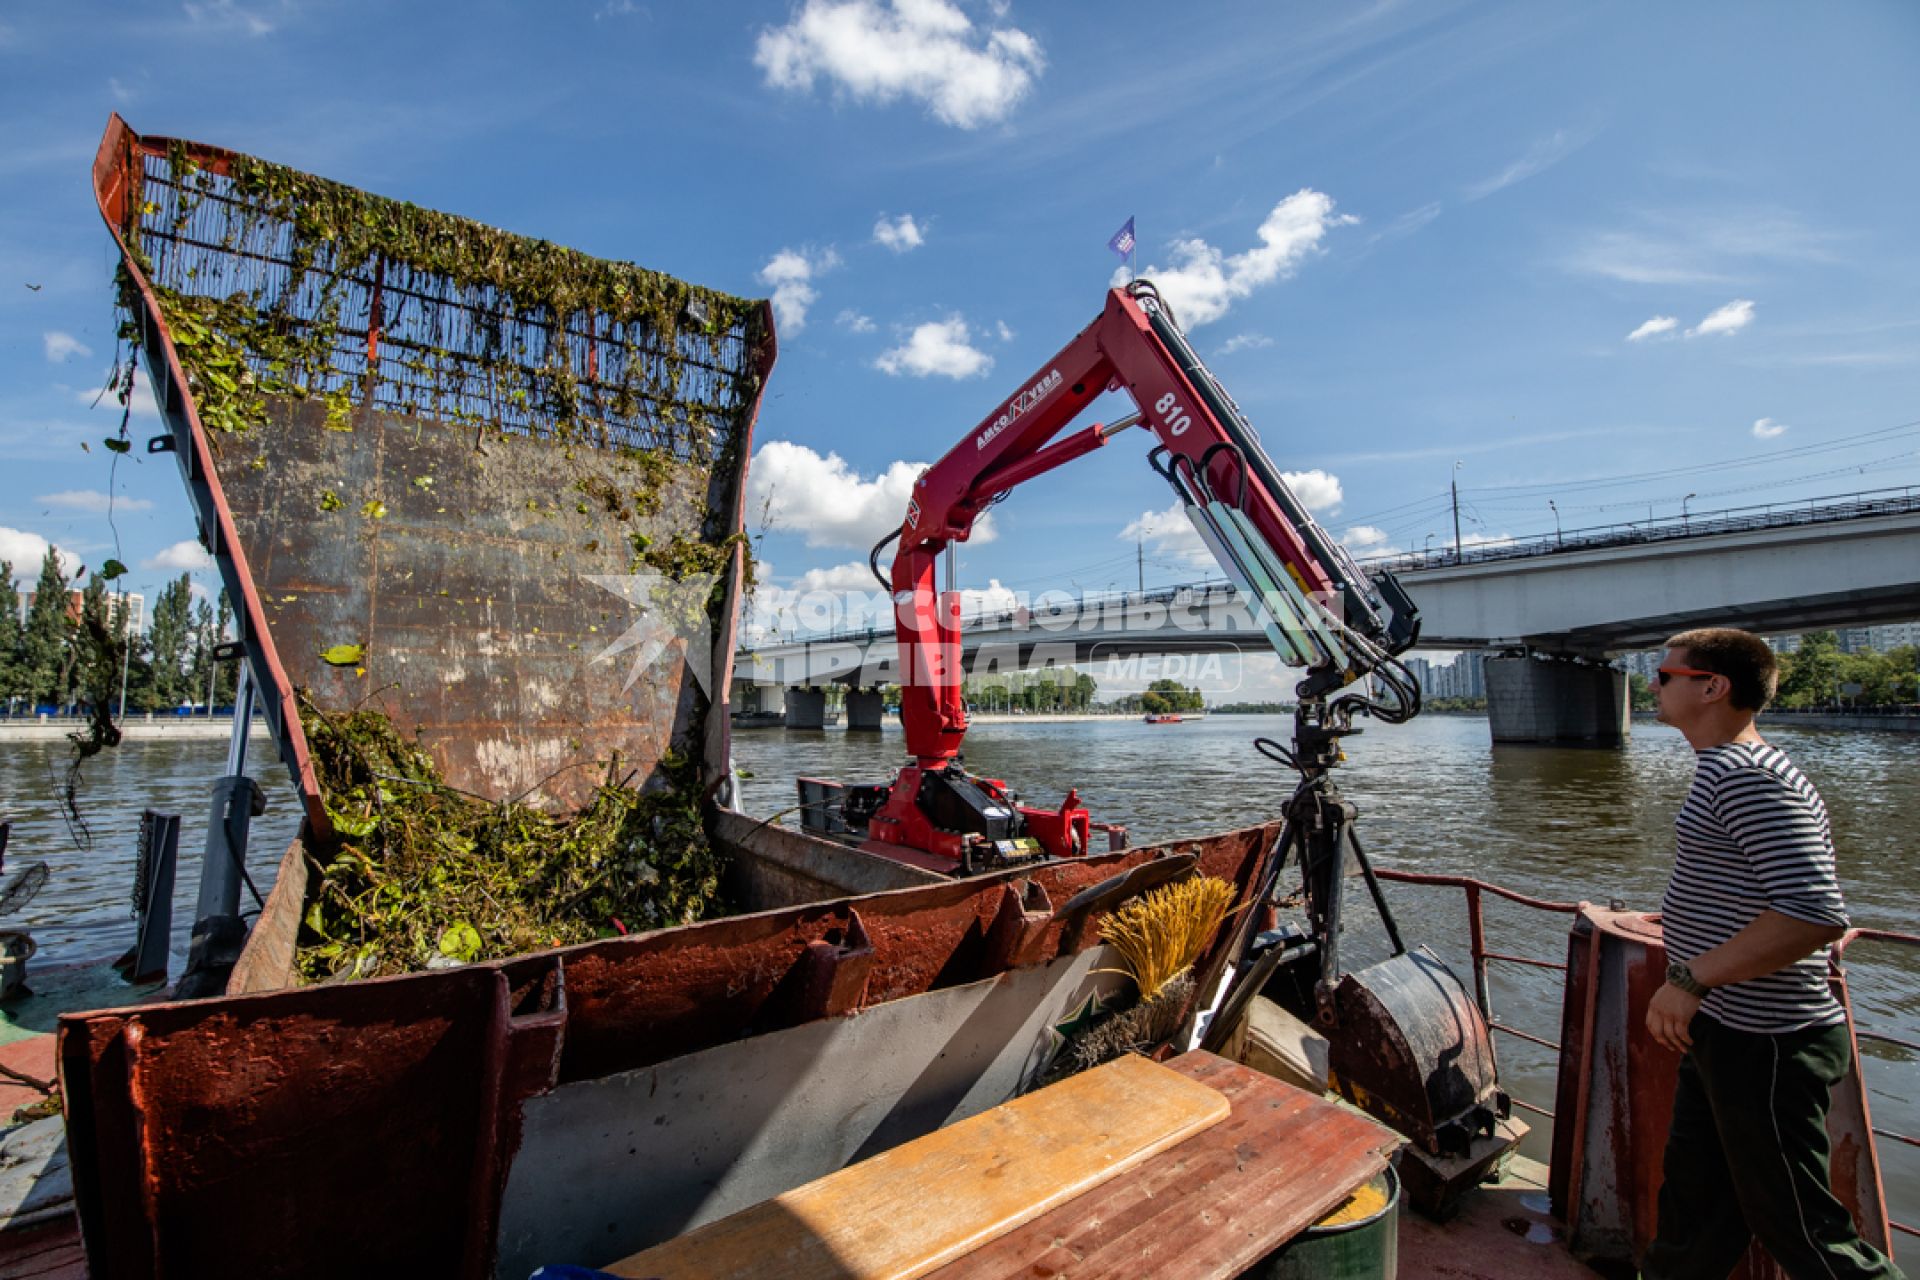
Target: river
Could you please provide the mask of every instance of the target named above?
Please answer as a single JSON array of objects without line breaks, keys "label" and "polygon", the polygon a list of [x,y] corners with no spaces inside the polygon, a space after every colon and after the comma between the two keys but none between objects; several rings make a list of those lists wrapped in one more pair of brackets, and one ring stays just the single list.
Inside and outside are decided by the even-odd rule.
[{"label": "river", "polygon": [[[1483,878],[1534,897],[1566,902],[1621,900],[1628,908],[1657,909],[1672,861],[1672,818],[1691,780],[1694,754],[1676,730],[1640,719],[1625,750],[1493,745],[1484,716],[1428,714],[1404,726],[1368,725],[1348,743],[1339,785],[1359,809],[1357,828],[1370,855],[1387,867]],[[1148,725],[1135,718],[979,725],[968,734],[966,764],[977,773],[1006,780],[1030,803],[1056,805],[1070,783],[1097,820],[1125,823],[1137,844],[1226,829],[1278,817],[1295,775],[1254,753],[1253,738],[1290,739],[1290,716],[1211,716],[1174,725]],[[1792,757],[1821,790],[1831,812],[1848,909],[1856,925],[1920,934],[1920,737],[1762,725],[1765,734]],[[904,760],[904,740],[892,722],[881,735],[765,728],[737,731],[734,751],[748,812],[764,815],[795,805],[794,774],[884,781]],[[1858,944],[1848,957],[1858,1024],[1920,1042],[1920,957],[1891,946]],[[1470,972],[1462,896],[1456,891],[1388,885],[1389,897],[1409,945],[1430,945],[1465,978]],[[1878,1126],[1920,1135],[1920,1068],[1905,1051],[1863,1040]],[[1536,1035],[1558,1039],[1558,974],[1496,964],[1490,984],[1497,1017]],[[1486,911],[1492,948],[1538,959],[1564,960],[1567,918],[1493,902]],[[1497,1044],[1504,1079],[1516,1096],[1551,1110],[1554,1066],[1546,1050],[1503,1036]],[[1879,1144],[1893,1213],[1907,1222],[1920,1219],[1920,1152],[1885,1141]],[[1354,933],[1342,950],[1351,964],[1385,952],[1358,885],[1346,896]],[[1526,1115],[1537,1127],[1527,1153],[1546,1159],[1545,1123]]]},{"label": "river", "polygon": [[[1358,828],[1369,852],[1384,866],[1480,877],[1540,898],[1657,908],[1671,857],[1671,821],[1691,777],[1692,753],[1675,731],[1641,719],[1623,751],[1492,746],[1484,717],[1429,714],[1405,726],[1369,725],[1349,742],[1340,784],[1360,810]],[[221,742],[131,742],[87,764],[81,804],[92,831],[91,848],[77,847],[53,797],[68,750],[59,743],[0,742],[0,815],[15,821],[9,868],[44,859],[53,873],[40,897],[0,927],[31,929],[41,948],[35,966],[111,958],[132,941],[128,905],[139,809],[150,806],[183,814],[180,872],[175,897],[175,950],[182,954],[192,915],[211,779],[224,764]],[[1070,783],[1098,820],[1125,823],[1139,844],[1276,818],[1293,776],[1251,750],[1256,735],[1287,741],[1292,721],[1280,716],[1216,716],[1155,727],[1132,718],[978,725],[968,737],[967,765],[977,772],[1005,779],[1030,802],[1056,805]],[[1920,740],[1911,735],[1762,726],[1822,790],[1832,814],[1849,910],[1858,925],[1920,933]],[[896,723],[881,734],[744,728],[734,735],[746,809],[762,817],[794,805],[796,773],[878,782],[890,776],[905,754]],[[1863,943],[1849,956],[1859,1024],[1920,1041],[1920,957]],[[1408,941],[1430,945],[1465,975],[1466,942],[1460,895],[1452,891],[1388,886]],[[1920,1071],[1902,1051],[1863,1041],[1879,1125],[1920,1134]],[[1492,993],[1499,1017],[1537,1034],[1557,1038],[1557,978],[1538,971],[1496,966]],[[250,865],[262,893],[299,818],[286,776],[255,746],[252,771],[268,790],[269,813],[255,824]],[[1488,909],[1495,948],[1544,959],[1564,959],[1566,918],[1495,904]],[[1503,1037],[1501,1065],[1516,1096],[1551,1107],[1551,1068],[1541,1049]],[[1920,1218],[1920,1152],[1882,1143],[1896,1217]],[[1363,894],[1348,896],[1355,933],[1342,953],[1356,962],[1381,946]]]}]

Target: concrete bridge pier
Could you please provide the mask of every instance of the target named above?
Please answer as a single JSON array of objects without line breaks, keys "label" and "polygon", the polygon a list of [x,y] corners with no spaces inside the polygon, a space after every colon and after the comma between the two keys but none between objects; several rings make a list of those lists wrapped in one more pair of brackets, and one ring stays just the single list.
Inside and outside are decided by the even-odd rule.
[{"label": "concrete bridge pier", "polygon": [[1484,671],[1493,742],[1622,746],[1630,734],[1630,697],[1626,674],[1591,656],[1536,651],[1530,654],[1505,654],[1486,659]]},{"label": "concrete bridge pier", "polygon": [[845,725],[849,731],[879,731],[883,727],[885,711],[883,691],[879,688],[863,689],[850,687],[845,696]]},{"label": "concrete bridge pier", "polygon": [[776,684],[757,684],[736,680],[733,686],[733,714],[741,716],[763,716],[784,715],[785,707],[783,686]]},{"label": "concrete bridge pier", "polygon": [[789,687],[785,692],[785,724],[786,728],[824,729],[826,722],[826,689],[818,687]]}]

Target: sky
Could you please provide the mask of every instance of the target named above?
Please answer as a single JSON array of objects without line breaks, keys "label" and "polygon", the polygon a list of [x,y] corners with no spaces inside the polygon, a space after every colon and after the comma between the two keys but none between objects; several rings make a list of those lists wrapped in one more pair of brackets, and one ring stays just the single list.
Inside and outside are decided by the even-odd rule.
[{"label": "sky", "polygon": [[[868,588],[867,548],[900,522],[914,475],[963,439],[1098,314],[1124,266],[1107,242],[1132,217],[1136,272],[1153,280],[1321,522],[1362,556],[1446,545],[1454,535],[1448,482],[1457,478],[1462,541],[1490,540],[1920,483],[1920,174],[1909,141],[1920,134],[1920,8],[1910,4],[1309,4],[1227,0],[1176,12],[1163,4],[820,0],[698,5],[601,0],[389,6],[354,0],[154,0],[138,5],[11,0],[0,12],[0,553],[29,576],[51,542],[76,566],[118,557],[147,597],[182,570],[211,581],[173,460],[104,452],[121,410],[94,397],[116,357],[111,245],[89,191],[89,163],[111,111],[142,132],[219,144],[389,195],[775,303],[780,351],[757,427],[748,519],[773,589]],[[959,585],[988,599],[1190,582],[1210,568],[1135,434],[1015,492],[958,553]],[[148,406],[134,436],[159,429]]]}]

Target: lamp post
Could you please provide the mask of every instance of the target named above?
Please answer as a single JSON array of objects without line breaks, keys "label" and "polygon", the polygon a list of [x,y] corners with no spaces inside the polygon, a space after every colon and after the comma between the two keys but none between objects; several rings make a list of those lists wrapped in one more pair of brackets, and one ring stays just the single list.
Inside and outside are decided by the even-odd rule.
[{"label": "lamp post", "polygon": [[1693,497],[1698,496],[1697,493],[1690,492],[1682,499],[1683,513],[1683,530],[1690,528],[1688,505]]},{"label": "lamp post", "polygon": [[1423,558],[1430,557],[1431,549],[1431,544],[1437,534],[1433,532],[1429,532],[1425,537],[1425,542],[1423,546]]},{"label": "lamp post", "polygon": [[1563,546],[1563,539],[1560,518],[1557,511],[1557,506],[1553,500],[1549,499],[1548,504],[1553,513],[1556,527],[1556,546]]}]

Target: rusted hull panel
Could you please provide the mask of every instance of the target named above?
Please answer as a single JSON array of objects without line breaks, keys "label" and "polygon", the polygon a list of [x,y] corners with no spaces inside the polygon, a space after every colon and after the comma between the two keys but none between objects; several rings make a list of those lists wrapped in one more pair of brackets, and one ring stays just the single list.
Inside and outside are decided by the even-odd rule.
[{"label": "rusted hull panel", "polygon": [[[726,367],[706,365],[686,385],[739,378],[739,398],[701,403],[712,438],[696,441],[672,403],[651,428],[608,420],[562,426],[524,408],[455,422],[418,408],[414,393],[467,413],[487,399],[472,389],[439,399],[418,380],[465,386],[501,361],[568,364],[603,413],[594,371],[623,350],[592,315],[516,317],[523,346],[482,352],[433,334],[489,332],[462,294],[412,272],[410,302],[382,307],[383,256],[350,265],[328,283],[347,308],[342,333],[365,350],[336,351],[323,383],[352,402],[351,413],[284,395],[267,400],[267,421],[237,435],[206,429],[159,296],[162,291],[265,302],[264,279],[298,269],[282,256],[194,239],[199,219],[231,199],[185,192],[183,171],[228,175],[241,158],[214,146],[139,136],[115,115],[92,166],[98,207],[121,252],[136,329],[167,429],[157,447],[175,453],[206,546],[236,611],[235,625],[281,755],[294,777],[316,840],[330,835],[295,690],[330,712],[372,703],[419,737],[452,785],[488,797],[572,808],[603,780],[613,759],[642,786],[670,747],[700,761],[707,786],[724,780],[730,739],[724,708],[742,580],[742,556],[725,542],[742,530],[745,472],[762,391],[776,355],[770,308],[764,306],[720,345]],[[630,574],[639,548],[678,538],[721,550],[721,598],[701,654],[672,650],[628,688],[631,655],[592,661],[639,616],[629,603],[586,579]],[[655,441],[655,457],[677,459],[661,492],[611,439]],[[366,662],[337,667],[319,661],[321,651],[360,644]],[[672,363],[684,356],[671,329],[656,332],[652,357]],[[273,212],[255,209],[227,229],[276,225]],[[704,694],[695,689],[688,660],[709,674]],[[295,297],[289,322],[311,322]]]},{"label": "rusted hull panel", "polygon": [[78,1203],[91,1262],[97,1276],[339,1276],[406,1259],[427,1273],[478,1277],[491,1274],[496,1224],[519,1147],[524,1104],[561,1086],[615,1077],[730,1044],[1075,956],[1097,943],[1097,921],[1063,911],[1076,893],[1165,854],[1191,855],[1199,870],[1234,882],[1244,903],[1273,852],[1278,823],[1206,838],[710,922],[445,972],[65,1017],[59,1035]]},{"label": "rusted hull panel", "polygon": [[[638,618],[629,602],[590,579],[626,575],[635,555],[629,534],[665,543],[675,530],[700,527],[711,504],[724,506],[733,481],[688,470],[680,484],[652,494],[658,514],[616,521],[587,492],[647,490],[642,465],[619,455],[521,437],[496,437],[477,450],[472,429],[377,411],[356,412],[349,432],[329,431],[324,404],[277,405],[267,424],[244,437],[218,440],[215,460],[238,539],[247,549],[250,577],[291,682],[326,710],[376,706],[431,754],[448,784],[483,796],[527,799],[556,808],[578,807],[605,780],[610,757],[645,771],[671,748],[697,756],[706,698],[677,652],[625,688],[633,654],[595,661]],[[332,666],[320,655],[341,643],[365,647],[361,664]]]},{"label": "rusted hull panel", "polygon": [[[1658,916],[1582,905],[1569,938],[1550,1191],[1554,1211],[1567,1225],[1568,1248],[1579,1258],[1638,1263],[1655,1234],[1666,1136],[1670,1126],[1679,1055],[1654,1041],[1645,1026],[1645,1008],[1665,979],[1666,956]],[[1835,1085],[1827,1129],[1835,1151],[1831,1184],[1865,1238],[1883,1251],[1889,1250],[1886,1214],[1863,1084],[1855,1069]],[[1736,1274],[1742,1280],[1762,1280],[1782,1274],[1757,1242]],[[1846,1002],[1843,983],[1835,992]]]}]

